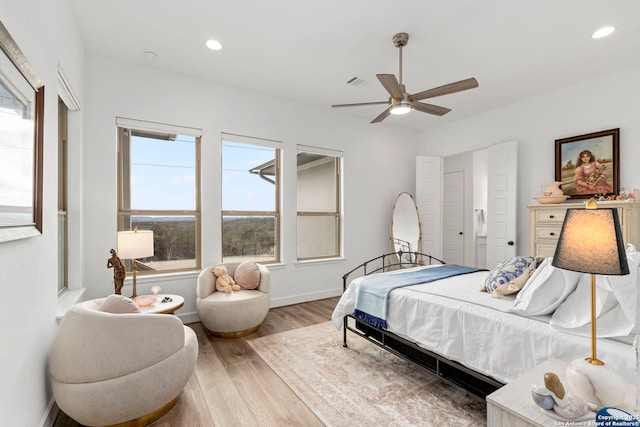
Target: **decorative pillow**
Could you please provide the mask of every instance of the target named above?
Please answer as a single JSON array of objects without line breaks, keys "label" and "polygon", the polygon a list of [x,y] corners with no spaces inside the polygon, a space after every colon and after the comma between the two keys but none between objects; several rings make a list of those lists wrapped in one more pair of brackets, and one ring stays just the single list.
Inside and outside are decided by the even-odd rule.
[{"label": "decorative pillow", "polygon": [[100,304],[99,309],[100,311],[107,312],[115,314],[132,313],[140,313],[141,310],[137,303],[130,298],[120,295],[116,294],[112,294],[105,298],[103,302]]},{"label": "decorative pillow", "polygon": [[533,273],[517,296],[513,306],[509,311],[528,316],[551,314],[567,297],[576,287],[579,280],[583,273],[560,269],[551,265],[552,259],[550,256],[544,260]]},{"label": "decorative pillow", "polygon": [[254,289],[258,287],[260,280],[260,271],[258,266],[255,262],[251,261],[245,261],[238,265],[234,273],[234,279],[236,283],[243,289]]},{"label": "decorative pillow", "polygon": [[536,263],[536,258],[529,256],[517,256],[502,263],[492,269],[485,282],[481,290],[492,293],[499,287],[511,283],[516,283],[517,289],[510,293],[516,292],[523,286],[531,273],[531,269],[535,269]]}]

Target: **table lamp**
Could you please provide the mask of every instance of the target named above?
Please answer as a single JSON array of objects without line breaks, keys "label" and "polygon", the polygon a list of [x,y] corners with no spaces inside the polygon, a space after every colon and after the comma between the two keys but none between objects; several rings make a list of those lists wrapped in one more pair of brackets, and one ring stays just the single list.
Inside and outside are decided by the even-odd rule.
[{"label": "table lamp", "polygon": [[621,375],[598,359],[596,353],[596,275],[629,275],[629,270],[616,208],[598,209],[595,200],[589,200],[585,209],[567,209],[564,221],[552,263],[553,267],[591,274],[591,357],[571,361],[567,366],[566,377],[569,388],[579,397],[598,406],[619,406],[625,399],[625,382]]},{"label": "table lamp", "polygon": [[135,298],[137,296],[136,289],[136,276],[137,272],[136,259],[141,258],[149,257],[154,255],[154,250],[153,231],[149,230],[138,230],[136,226],[133,231],[122,231],[118,232],[117,240],[118,246],[118,254],[121,258],[133,260],[132,261],[133,293],[131,298]]}]

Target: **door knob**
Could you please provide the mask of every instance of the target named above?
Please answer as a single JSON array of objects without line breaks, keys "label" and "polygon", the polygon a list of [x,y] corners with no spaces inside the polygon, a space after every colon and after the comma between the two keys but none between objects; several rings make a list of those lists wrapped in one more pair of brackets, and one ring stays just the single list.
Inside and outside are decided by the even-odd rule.
[{"label": "door knob", "polygon": [[463,232],[459,232],[459,235],[463,235]]},{"label": "door knob", "polygon": [[509,241],[506,243],[510,246],[514,246],[514,242],[513,241]]}]

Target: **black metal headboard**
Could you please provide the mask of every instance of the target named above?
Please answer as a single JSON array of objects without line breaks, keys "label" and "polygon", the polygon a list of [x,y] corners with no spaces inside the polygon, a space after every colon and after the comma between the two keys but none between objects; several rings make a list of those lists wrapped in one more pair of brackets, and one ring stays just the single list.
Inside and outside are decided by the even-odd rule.
[{"label": "black metal headboard", "polygon": [[[416,252],[407,252],[400,251],[389,253],[376,257],[364,262],[343,275],[343,291],[346,290],[348,277],[353,273],[362,269],[362,275],[366,276],[372,274],[382,271],[387,271],[417,266],[431,265],[435,262],[441,264],[445,264],[445,262],[439,259],[427,254]],[[406,255],[409,255],[409,260],[406,259]]]}]

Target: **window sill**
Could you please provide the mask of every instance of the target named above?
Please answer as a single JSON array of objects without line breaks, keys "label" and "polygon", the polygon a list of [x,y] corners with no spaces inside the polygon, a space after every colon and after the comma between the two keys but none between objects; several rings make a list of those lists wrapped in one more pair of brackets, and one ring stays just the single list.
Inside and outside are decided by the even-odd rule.
[{"label": "window sill", "polygon": [[61,295],[58,299],[57,306],[56,318],[58,325],[70,307],[80,301],[86,290],[86,288],[78,288],[74,289],[69,289]]},{"label": "window sill", "polygon": [[345,261],[345,257],[336,257],[334,258],[329,258],[319,259],[300,261],[296,261],[295,265],[298,266],[309,266],[321,264],[328,264],[341,263]]}]

